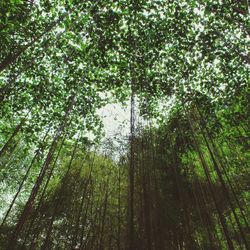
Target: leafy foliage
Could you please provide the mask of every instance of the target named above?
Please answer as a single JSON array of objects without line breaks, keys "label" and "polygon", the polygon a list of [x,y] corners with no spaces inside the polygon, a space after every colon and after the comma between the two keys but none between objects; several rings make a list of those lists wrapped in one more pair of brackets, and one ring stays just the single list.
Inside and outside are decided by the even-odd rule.
[{"label": "leafy foliage", "polygon": [[[170,1],[148,0],[142,1],[126,0],[116,1],[40,0],[36,1],[9,0],[0,2],[0,186],[1,214],[2,219],[0,245],[8,249],[211,249],[249,249],[249,210],[247,206],[249,199],[249,135],[250,114],[249,89],[249,6],[247,1],[190,1],[176,0]],[[115,99],[123,104],[131,97],[131,118],[129,143],[123,141],[117,148],[113,142],[101,146],[103,124],[96,111]],[[96,136],[91,142],[86,135],[90,132]],[[103,152],[95,151],[96,147],[102,148]]]}]

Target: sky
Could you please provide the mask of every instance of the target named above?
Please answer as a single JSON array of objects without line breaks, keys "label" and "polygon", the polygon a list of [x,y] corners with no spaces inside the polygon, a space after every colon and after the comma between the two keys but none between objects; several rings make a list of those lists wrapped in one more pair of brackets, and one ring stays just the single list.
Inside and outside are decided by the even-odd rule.
[{"label": "sky", "polygon": [[108,104],[97,111],[97,113],[101,118],[103,122],[104,127],[105,137],[111,137],[116,134],[118,133],[122,136],[126,136],[129,135],[130,129],[129,120],[130,122],[130,106],[128,101],[125,108],[121,103],[114,103]]}]

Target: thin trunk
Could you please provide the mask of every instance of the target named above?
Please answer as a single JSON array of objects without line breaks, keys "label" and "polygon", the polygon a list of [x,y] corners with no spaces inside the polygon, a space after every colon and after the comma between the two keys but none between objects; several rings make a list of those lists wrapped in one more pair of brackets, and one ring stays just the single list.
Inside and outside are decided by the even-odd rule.
[{"label": "thin trunk", "polygon": [[40,150],[43,148],[43,144],[48,134],[49,130],[48,130],[45,135],[41,143],[40,148],[37,149],[35,154],[28,168],[27,169],[25,174],[23,178],[15,195],[10,205],[8,210],[5,215],[0,227],[1,228],[4,224],[14,204],[19,194],[22,189],[24,184],[28,177],[30,171],[35,161],[36,161],[40,154]]},{"label": "thin trunk", "polygon": [[194,145],[196,149],[197,153],[198,152],[202,167],[203,167],[207,180],[209,184],[209,189],[211,194],[217,211],[219,216],[220,222],[224,232],[228,246],[229,250],[234,250],[234,247],[227,227],[226,221],[220,207],[217,199],[216,198],[215,192],[212,185],[212,181],[211,180],[209,171],[206,163],[201,152],[196,139],[194,129],[192,124],[188,115],[187,115],[190,128],[193,134],[194,141]]},{"label": "thin trunk", "polygon": [[118,172],[118,227],[117,244],[117,250],[120,250],[121,248],[121,173],[120,166],[117,167],[119,167]]},{"label": "thin trunk", "polygon": [[141,145],[141,151],[142,155],[141,164],[142,185],[143,198],[144,204],[143,208],[144,210],[144,218],[146,237],[146,245],[148,250],[151,250],[152,243],[151,236],[151,218],[150,213],[149,200],[148,196],[149,190],[147,187],[147,184],[149,184],[146,177],[148,169],[146,169],[145,158],[144,147],[144,143],[142,138]]},{"label": "thin trunk", "polygon": [[[202,190],[202,186],[194,170],[194,166],[190,164],[190,170],[192,174],[195,178],[192,182],[191,189],[194,197],[197,210],[198,214],[202,227],[202,229],[205,229],[208,236],[210,248],[213,249],[217,249],[217,247],[215,244],[215,240],[214,235],[210,232],[214,230],[211,227],[210,215],[208,214],[205,199],[203,192],[202,193],[201,199],[199,193],[197,193],[197,190]],[[181,135],[183,145],[185,145],[186,150],[188,150],[187,145],[189,144],[188,143],[185,139],[183,132],[179,125],[178,126],[178,130]],[[195,184],[199,183],[199,187]],[[203,216],[204,211],[205,212],[205,216]],[[193,161],[193,159],[190,160]]]},{"label": "thin trunk", "polygon": [[[84,249],[85,247],[86,240],[87,236],[85,239],[85,243],[84,240],[84,236],[86,229],[85,231],[86,227],[86,223],[88,218],[89,207],[90,205],[91,207],[90,211],[91,210],[92,212],[93,200],[93,192],[92,192],[90,197],[88,198],[87,199],[87,204],[86,204],[84,216],[82,218],[82,223],[81,223],[83,227],[82,227],[81,231],[80,240],[80,244],[79,249]],[[92,185],[89,187],[93,189],[93,186]],[[91,205],[90,204],[90,202],[92,202]],[[91,214],[92,216],[92,213]]]},{"label": "thin trunk", "polygon": [[16,126],[12,134],[8,140],[5,144],[0,151],[0,157],[2,156],[4,152],[8,149],[13,139],[18,133],[22,128],[25,122],[25,121],[23,118],[20,123]]},{"label": "thin trunk", "polygon": [[[53,174],[53,172],[59,157],[66,138],[65,135],[62,140],[61,144],[54,161],[50,170],[49,169],[48,177],[44,186],[43,189],[42,193],[39,199],[39,201],[34,211],[34,213],[32,217],[32,219],[30,223],[27,231],[26,232],[22,246],[24,247],[28,238],[34,223],[38,215],[40,207],[44,199],[44,197],[46,193],[48,185]],[[32,247],[32,243],[36,237],[36,235],[34,235],[32,240],[31,241],[31,245]]]},{"label": "thin trunk", "polygon": [[51,233],[53,229],[53,224],[57,213],[58,207],[60,204],[61,200],[63,196],[63,190],[65,186],[67,179],[68,176],[72,165],[72,163],[74,159],[76,151],[78,145],[79,137],[81,135],[79,135],[77,140],[76,140],[72,155],[68,166],[67,171],[64,177],[63,182],[61,186],[58,199],[57,198],[53,213],[52,217],[50,221],[44,242],[42,247],[43,249],[47,249]]},{"label": "thin trunk", "polygon": [[[201,123],[201,132],[204,140],[206,144],[206,146],[208,150],[212,161],[216,172],[218,176],[222,186],[223,191],[229,203],[231,209],[233,213],[237,224],[239,229],[244,243],[247,249],[248,249],[248,243],[246,239],[245,234],[243,230],[233,205],[227,188],[225,183],[221,172],[214,155],[207,139],[206,134],[212,143],[212,146],[215,147],[213,143],[212,139],[206,127],[206,125],[205,127],[206,135],[204,131],[203,132],[203,127]],[[203,119],[202,115],[198,108],[197,108],[200,117],[203,124],[205,125],[205,123]]]},{"label": "thin trunk", "polygon": [[134,177],[135,165],[134,146],[134,137],[135,109],[135,99],[134,94],[132,89],[131,101],[130,128],[131,143],[130,141],[130,155],[129,174],[129,202],[128,221],[128,239],[129,249],[134,249],[134,199]]},{"label": "thin trunk", "polygon": [[[82,211],[83,209],[84,203],[86,199],[87,190],[91,181],[92,170],[94,165],[95,154],[94,154],[92,163],[91,164],[89,175],[87,180],[86,183],[83,181],[84,188],[81,196],[81,200],[80,205],[76,218],[76,223],[74,236],[71,243],[71,249],[74,249],[77,242],[79,227],[82,215]],[[83,167],[83,164],[82,165]],[[80,176],[80,173],[79,174]]]},{"label": "thin trunk", "polygon": [[101,250],[105,249],[104,244],[104,232],[106,217],[107,208],[108,200],[108,190],[109,184],[107,183],[106,189],[107,188],[104,201],[104,205],[102,217],[101,224],[100,240],[99,243],[99,250]]},{"label": "thin trunk", "polygon": [[14,250],[16,247],[17,240],[21,231],[22,231],[23,226],[27,220],[33,208],[34,202],[43,180],[46,173],[53,158],[53,155],[59,139],[64,128],[66,124],[65,120],[67,119],[73,107],[73,105],[75,101],[75,96],[71,96],[70,98],[70,102],[68,106],[63,120],[56,133],[47,155],[47,157],[45,161],[34,186],[22,212],[17,224],[11,237],[9,241],[7,249],[10,250]]}]

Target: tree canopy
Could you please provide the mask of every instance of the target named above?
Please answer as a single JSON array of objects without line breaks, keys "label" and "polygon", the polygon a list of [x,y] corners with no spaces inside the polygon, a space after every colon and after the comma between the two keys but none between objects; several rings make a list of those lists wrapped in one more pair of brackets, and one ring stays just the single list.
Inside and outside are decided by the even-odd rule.
[{"label": "tree canopy", "polygon": [[[216,1],[158,0],[85,0],[8,0],[0,2],[0,242],[0,249],[139,249],[157,250],[166,249],[249,249],[250,230],[249,226],[250,100],[249,72],[250,68],[249,41],[249,3],[245,0]],[[103,134],[103,122],[97,111],[112,102],[125,104],[129,102],[130,116],[130,133],[107,138]],[[89,133],[93,133],[94,139],[90,140]]]}]

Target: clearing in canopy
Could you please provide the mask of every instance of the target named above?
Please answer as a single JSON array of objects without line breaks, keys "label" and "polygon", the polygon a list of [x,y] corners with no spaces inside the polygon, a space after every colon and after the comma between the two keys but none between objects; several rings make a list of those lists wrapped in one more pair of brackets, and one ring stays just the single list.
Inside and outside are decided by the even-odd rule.
[{"label": "clearing in canopy", "polygon": [[236,250],[250,250],[250,27],[250,8],[248,0],[54,0],[0,0],[0,250]]}]

